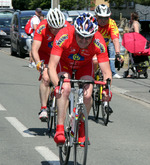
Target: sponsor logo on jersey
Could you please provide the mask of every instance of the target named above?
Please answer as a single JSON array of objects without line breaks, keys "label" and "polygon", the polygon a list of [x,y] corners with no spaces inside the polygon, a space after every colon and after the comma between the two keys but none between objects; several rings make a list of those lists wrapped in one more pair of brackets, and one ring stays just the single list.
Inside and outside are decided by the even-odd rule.
[{"label": "sponsor logo on jersey", "polygon": [[41,34],[42,30],[45,29],[45,25],[41,25],[37,31],[38,34]]},{"label": "sponsor logo on jersey", "polygon": [[73,60],[80,61],[84,61],[84,57],[82,56],[78,53],[76,54],[70,54],[68,58]]},{"label": "sponsor logo on jersey", "polygon": [[103,53],[105,52],[105,48],[103,44],[101,44],[99,39],[95,39],[94,41],[94,45],[100,49],[102,54]]},{"label": "sponsor logo on jersey", "polygon": [[52,42],[48,42],[48,47],[51,48],[53,47],[53,40]]},{"label": "sponsor logo on jersey", "polygon": [[67,38],[68,40],[68,34],[65,34],[61,36],[59,40],[56,40],[56,43],[60,48],[61,46],[64,42]]}]

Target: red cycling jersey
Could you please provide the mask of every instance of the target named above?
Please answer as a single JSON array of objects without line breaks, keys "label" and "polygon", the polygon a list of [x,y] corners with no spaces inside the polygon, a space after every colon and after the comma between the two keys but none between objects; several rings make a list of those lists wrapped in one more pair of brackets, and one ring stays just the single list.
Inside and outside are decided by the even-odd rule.
[{"label": "red cycling jersey", "polygon": [[103,37],[102,36],[99,32],[96,32],[93,37],[92,41],[89,45],[87,49],[83,49],[79,47],[76,41],[75,34],[75,30],[74,26],[72,26],[68,28],[64,28],[59,31],[56,36],[53,43],[53,47],[51,53],[53,55],[61,56],[61,60],[70,68],[75,69],[82,67],[92,61],[93,56],[96,55],[99,63],[109,61],[108,56],[106,45],[106,44]]},{"label": "red cycling jersey", "polygon": [[[42,21],[38,26],[35,32],[34,36],[34,40],[36,40],[41,41],[41,45],[38,52],[39,52],[40,60],[44,60],[46,64],[48,64],[50,55],[51,54],[51,50],[53,45],[53,42],[55,37],[50,31],[48,27],[48,24],[46,19]],[[66,20],[64,27],[69,26],[71,26]]]},{"label": "red cycling jersey", "polygon": [[99,32],[101,33],[105,40],[107,47],[109,43],[109,41],[110,37],[112,40],[116,38],[120,39],[119,38],[119,31],[117,26],[114,20],[110,18],[109,19],[108,24],[102,27],[99,26],[98,29]]}]

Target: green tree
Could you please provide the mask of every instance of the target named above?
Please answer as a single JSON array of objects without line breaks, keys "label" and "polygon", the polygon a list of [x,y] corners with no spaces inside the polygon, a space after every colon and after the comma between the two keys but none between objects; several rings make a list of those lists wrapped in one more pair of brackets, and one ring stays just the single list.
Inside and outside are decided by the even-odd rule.
[{"label": "green tree", "polygon": [[51,0],[30,0],[29,7],[29,9],[37,9],[35,8],[39,7],[43,9],[47,9],[51,8]]},{"label": "green tree", "polygon": [[79,0],[60,0],[60,3],[61,9],[70,10],[76,10],[87,9],[87,10],[91,7],[95,6],[94,1],[95,0],[81,0],[83,1]]},{"label": "green tree", "polygon": [[15,10],[17,9],[22,10],[27,10],[29,5],[30,0],[25,0],[27,1],[21,0],[12,0],[12,5]]},{"label": "green tree", "polygon": [[37,8],[38,7],[42,8],[43,9],[49,9],[51,6],[51,0],[12,0],[12,4],[14,9],[25,10],[33,10]]}]

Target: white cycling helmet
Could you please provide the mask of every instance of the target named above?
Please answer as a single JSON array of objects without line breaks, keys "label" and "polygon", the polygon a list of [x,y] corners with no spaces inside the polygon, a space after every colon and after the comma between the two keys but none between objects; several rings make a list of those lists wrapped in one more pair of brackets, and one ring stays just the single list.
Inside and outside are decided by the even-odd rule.
[{"label": "white cycling helmet", "polygon": [[64,15],[59,9],[55,8],[56,9],[50,9],[47,15],[47,21],[49,25],[50,26],[54,28],[62,28],[63,27],[65,23],[65,19]]},{"label": "white cycling helmet", "polygon": [[96,19],[92,14],[88,13],[83,13],[83,14],[77,17],[74,23],[75,29],[77,33],[86,38],[87,37],[93,36],[96,32],[98,29],[98,24]]},{"label": "white cycling helmet", "polygon": [[106,5],[102,4],[100,5],[98,5],[95,10],[95,14],[102,17],[109,17],[111,14],[110,8]]}]

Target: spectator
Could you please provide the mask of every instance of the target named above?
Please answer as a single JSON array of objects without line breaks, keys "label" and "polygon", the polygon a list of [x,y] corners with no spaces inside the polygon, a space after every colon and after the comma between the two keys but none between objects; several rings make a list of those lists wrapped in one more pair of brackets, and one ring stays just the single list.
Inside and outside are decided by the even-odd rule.
[{"label": "spectator", "polygon": [[[40,16],[42,13],[42,12],[41,8],[36,8],[35,13],[36,14],[32,17],[31,22],[31,28],[33,29],[33,33],[31,35],[32,40],[33,39],[35,31],[37,27],[40,22]],[[32,54],[30,49],[29,51],[29,57],[30,59],[29,60],[30,64],[29,62],[29,67],[32,68],[36,67]]]},{"label": "spectator", "polygon": [[45,18],[44,14],[41,13],[40,17],[40,21],[43,21]]},{"label": "spectator", "polygon": [[138,19],[139,17],[137,12],[132,12],[131,14],[129,28],[130,26],[129,32],[135,32],[139,33],[140,31],[140,22],[139,24]]}]

